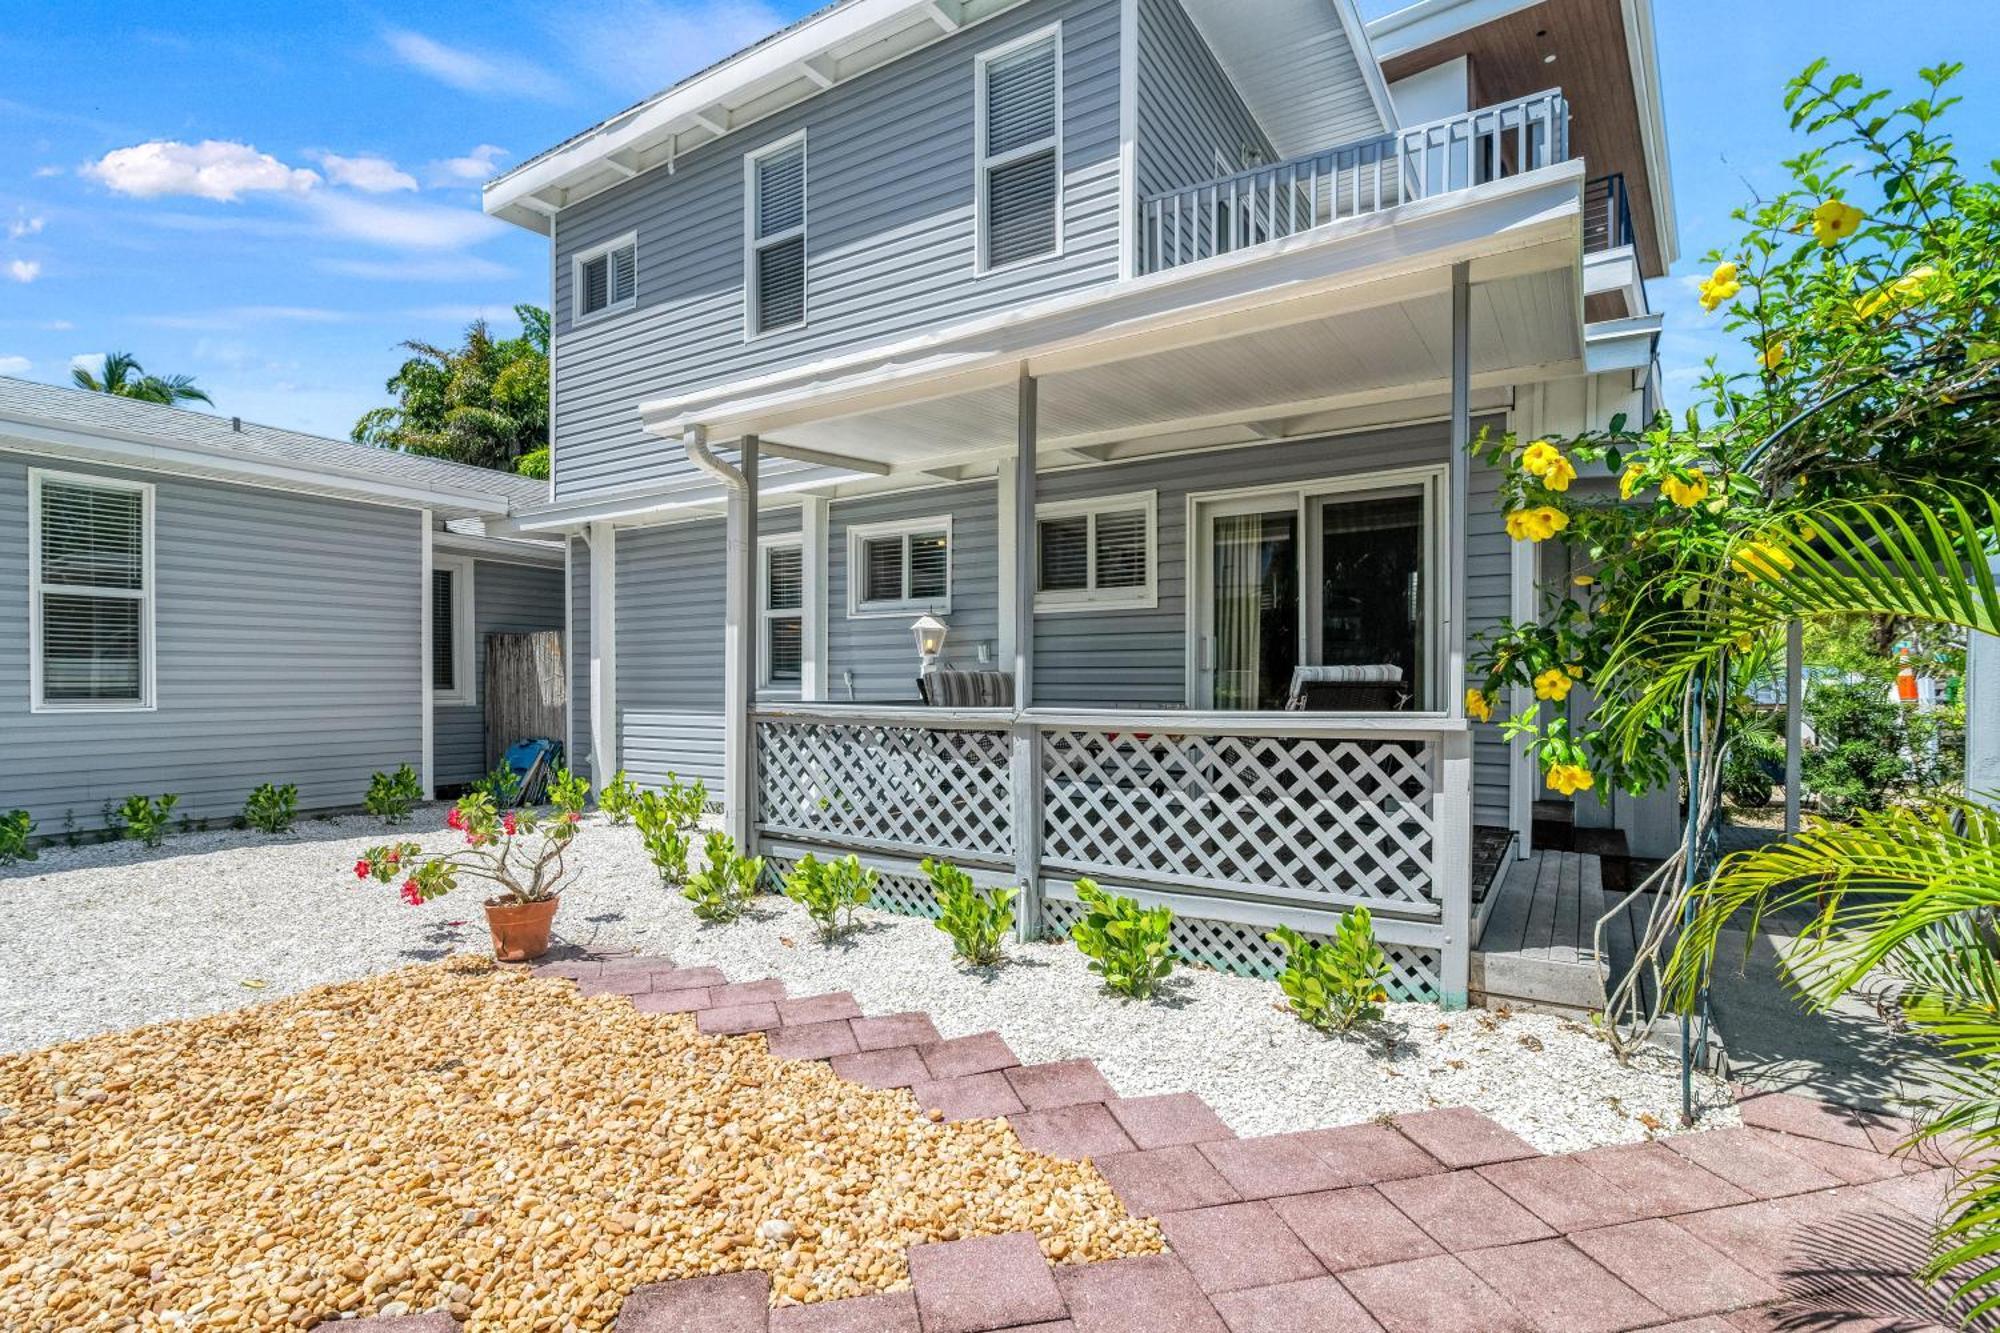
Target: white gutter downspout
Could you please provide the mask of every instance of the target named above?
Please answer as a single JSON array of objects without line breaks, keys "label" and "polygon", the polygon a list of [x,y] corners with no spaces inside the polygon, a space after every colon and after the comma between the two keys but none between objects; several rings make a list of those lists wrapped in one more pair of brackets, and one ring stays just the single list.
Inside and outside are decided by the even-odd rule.
[{"label": "white gutter downspout", "polygon": [[732,466],[712,452],[704,426],[687,427],[681,436],[688,458],[697,468],[721,482],[726,490],[726,592],[723,727],[723,789],[725,828],[742,854],[754,855],[754,708],[757,673],[756,609],[758,530],[758,452],[756,436],[744,436],[740,445],[741,466]]}]

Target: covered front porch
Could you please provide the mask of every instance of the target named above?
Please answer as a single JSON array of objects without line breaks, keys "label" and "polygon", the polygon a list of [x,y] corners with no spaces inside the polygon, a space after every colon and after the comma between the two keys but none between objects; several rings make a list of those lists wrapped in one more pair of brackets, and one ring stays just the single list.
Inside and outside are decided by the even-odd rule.
[{"label": "covered front porch", "polygon": [[[922,858],[948,858],[990,885],[1019,886],[1018,927],[1028,937],[1067,930],[1082,877],[1175,910],[1180,952],[1228,971],[1271,973],[1282,959],[1265,934],[1280,923],[1322,936],[1353,906],[1369,907],[1401,997],[1465,1003],[1472,933],[1475,727],[1462,714],[1471,595],[1505,615],[1518,575],[1489,502],[1472,506],[1474,415],[1502,428],[1512,386],[1582,373],[1580,168],[1569,162],[1242,250],[976,326],[641,409],[650,430],[684,448],[724,497],[727,543],[723,776],[729,831],[781,869],[799,856],[854,853],[882,873],[888,905],[929,909]],[[812,498],[941,494],[991,478],[992,553],[964,540],[975,523],[940,499],[941,583],[919,589],[916,557],[904,546],[898,634],[955,580],[997,583],[988,667],[1006,682],[1004,706],[959,709],[860,696],[826,668],[825,625],[802,624],[797,699],[773,697],[771,617],[765,511],[800,502],[806,549],[828,549],[827,516]],[[1171,492],[1173,550],[1149,527],[1147,558],[1162,573],[1140,615],[1158,630],[1143,652],[1111,637],[1090,646],[1090,618],[1051,603],[1044,525],[1078,498],[1126,495],[1143,466],[1190,470]],[[1335,606],[1320,561],[1337,533],[1358,550],[1373,540],[1353,511],[1355,499],[1407,513],[1408,567],[1397,574],[1411,635],[1365,658],[1396,669],[1395,687],[1352,707],[1286,708],[1291,668],[1344,661],[1333,648],[1360,611]],[[849,634],[864,609],[861,525],[850,524],[841,589],[805,560],[799,597]],[[1281,610],[1232,649],[1217,585],[1235,580],[1250,604]],[[1292,447],[1303,459],[1277,483],[1253,485],[1255,460]],[[1364,472],[1344,461],[1357,431],[1385,455]],[[1394,458],[1393,430],[1407,427],[1436,452]],[[1269,663],[1247,669],[1241,644],[1262,633]],[[1038,683],[1062,637],[1061,688]]]}]

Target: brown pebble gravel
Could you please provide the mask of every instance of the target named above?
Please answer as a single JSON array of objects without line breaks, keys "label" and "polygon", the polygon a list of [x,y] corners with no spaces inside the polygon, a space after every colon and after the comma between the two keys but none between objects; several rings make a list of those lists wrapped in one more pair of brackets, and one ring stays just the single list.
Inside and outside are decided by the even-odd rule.
[{"label": "brown pebble gravel", "polygon": [[837,1079],[823,1064],[774,1059],[761,1036],[701,1036],[690,1014],[641,1014],[622,996],[579,997],[569,984],[464,958],[315,990],[231,1014],[156,1025],[0,1059],[0,1328],[305,1328],[345,1314],[451,1309],[472,1330],[607,1329],[631,1288],[664,1280],[756,1268],[771,1272],[777,1302],[816,1301],[907,1287],[906,1245],[1031,1229],[1047,1255],[1073,1264],[1159,1251],[1159,1232],[1127,1214],[1093,1167],[1029,1153],[1002,1120],[935,1124],[905,1091],[876,1091]]}]

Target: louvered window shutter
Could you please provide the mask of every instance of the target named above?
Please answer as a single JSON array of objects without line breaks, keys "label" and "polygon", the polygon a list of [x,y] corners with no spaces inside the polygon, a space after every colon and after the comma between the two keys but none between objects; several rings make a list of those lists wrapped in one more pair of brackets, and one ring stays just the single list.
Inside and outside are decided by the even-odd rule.
[{"label": "louvered window shutter", "polygon": [[782,546],[771,548],[767,553],[767,609],[774,611],[796,611],[802,608],[802,550],[797,547]]},{"label": "louvered window shutter", "polygon": [[611,267],[611,302],[615,304],[633,300],[636,294],[636,245],[629,245],[615,250],[608,256]]},{"label": "louvered window shutter", "polygon": [[863,600],[868,602],[897,601],[903,599],[903,542],[899,536],[867,539],[863,544]]},{"label": "louvered window shutter", "polygon": [[776,683],[797,682],[801,677],[802,656],[803,550],[795,546],[775,546],[767,549],[765,560],[766,635],[765,642],[767,680]]},{"label": "louvered window shutter", "polygon": [[450,692],[456,688],[456,670],[454,626],[454,571],[436,568],[432,573],[431,641],[433,690],[440,692]]},{"label": "louvered window shutter", "polygon": [[910,563],[909,595],[912,600],[941,600],[948,594],[948,541],[943,532],[913,534],[909,539]]},{"label": "louvered window shutter", "polygon": [[760,333],[802,322],[805,317],[805,232],[806,152],[804,143],[796,143],[755,160],[754,196],[755,250],[754,274],[755,328]]},{"label": "louvered window shutter", "polygon": [[985,67],[985,158],[984,199],[986,263],[994,267],[1056,250],[1060,181],[1057,135],[1060,112],[1056,39],[1052,36],[988,61]]},{"label": "louvered window shutter", "polygon": [[609,256],[600,256],[581,264],[582,288],[582,313],[587,315],[604,309],[609,303]]},{"label": "louvered window shutter", "polygon": [[1044,520],[1039,523],[1039,589],[1045,592],[1082,591],[1089,587],[1088,557],[1090,520],[1088,514]]},{"label": "louvered window shutter", "polygon": [[1095,587],[1103,589],[1144,587],[1147,582],[1147,514],[1141,510],[1104,511],[1095,516]]},{"label": "louvered window shutter", "polygon": [[39,580],[43,700],[56,703],[143,703],[147,597],[145,495],[138,490],[44,480],[40,485]]}]

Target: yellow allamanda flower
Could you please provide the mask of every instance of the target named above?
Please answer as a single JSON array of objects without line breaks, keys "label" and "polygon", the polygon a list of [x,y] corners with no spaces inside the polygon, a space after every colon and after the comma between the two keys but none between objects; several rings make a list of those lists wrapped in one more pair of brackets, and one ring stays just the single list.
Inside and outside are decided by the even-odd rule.
[{"label": "yellow allamanda flower", "polygon": [[1573,680],[1565,670],[1559,667],[1547,669],[1534,677],[1533,684],[1535,694],[1538,699],[1560,701],[1566,697],[1573,685]]},{"label": "yellow allamanda flower", "polygon": [[1775,369],[1783,359],[1787,349],[1786,343],[1782,340],[1774,340],[1763,347],[1759,355],[1760,362],[1766,370]]},{"label": "yellow allamanda flower", "polygon": [[1581,681],[1585,673],[1583,666],[1579,664],[1567,664],[1562,668],[1566,674],[1573,679]]},{"label": "yellow allamanda flower", "polygon": [[1465,695],[1465,710],[1468,717],[1477,722],[1485,723],[1490,721],[1492,714],[1492,703],[1479,688],[1468,688]]},{"label": "yellow allamanda flower", "polygon": [[1766,543],[1752,542],[1738,550],[1731,558],[1731,566],[1737,573],[1775,583],[1795,567],[1795,561],[1782,548]]},{"label": "yellow allamanda flower", "polygon": [[1621,499],[1630,500],[1643,484],[1644,470],[1643,466],[1637,463],[1627,464],[1620,478],[1619,491]]},{"label": "yellow allamanda flower", "polygon": [[1594,778],[1588,769],[1578,765],[1560,763],[1551,765],[1546,774],[1547,787],[1564,795],[1572,795],[1581,790],[1591,790],[1594,786]]},{"label": "yellow allamanda flower", "polygon": [[1686,479],[1671,474],[1661,482],[1662,492],[1676,505],[1683,508],[1691,508],[1703,501],[1709,494],[1709,482],[1705,473],[1695,468]]},{"label": "yellow allamanda flower", "polygon": [[1699,299],[1704,310],[1711,313],[1738,294],[1741,285],[1738,279],[1738,266],[1732,262],[1725,262],[1718,265],[1711,275],[1700,284]]},{"label": "yellow allamanda flower", "polygon": [[1567,458],[1557,457],[1542,477],[1543,485],[1552,491],[1565,492],[1578,475],[1574,466]]},{"label": "yellow allamanda flower", "polygon": [[1820,203],[1812,212],[1812,230],[1815,238],[1823,248],[1829,248],[1855,233],[1865,216],[1863,211],[1841,200],[1831,199]]},{"label": "yellow allamanda flower", "polygon": [[1577,574],[1572,577],[1573,585],[1580,588],[1587,588],[1593,586],[1596,582],[1595,576],[1587,574]]},{"label": "yellow allamanda flower", "polygon": [[1562,459],[1560,451],[1546,440],[1537,440],[1528,445],[1522,454],[1521,463],[1524,470],[1538,477],[1546,475],[1551,466]]},{"label": "yellow allamanda flower", "polygon": [[1510,511],[1505,515],[1505,527],[1511,539],[1537,542],[1548,539],[1568,527],[1568,516],[1561,511],[1550,506],[1537,506],[1529,509]]}]

